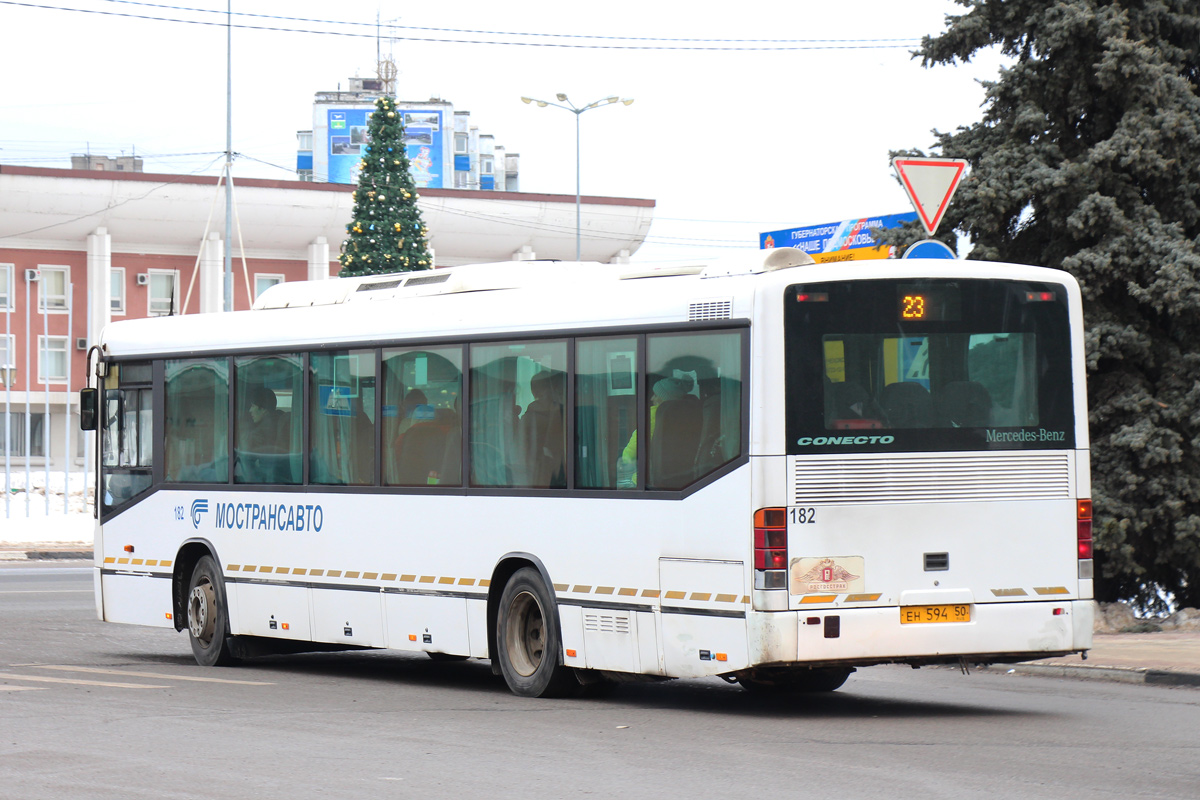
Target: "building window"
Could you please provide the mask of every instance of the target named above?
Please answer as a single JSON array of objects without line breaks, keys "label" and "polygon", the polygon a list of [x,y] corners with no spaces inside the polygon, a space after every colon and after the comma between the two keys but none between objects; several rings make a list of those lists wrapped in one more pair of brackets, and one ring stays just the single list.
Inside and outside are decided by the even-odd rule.
[{"label": "building window", "polygon": [[61,266],[39,266],[40,275],[38,282],[39,308],[44,312],[63,311],[67,310],[67,291],[69,272],[69,267]]},{"label": "building window", "polygon": [[468,134],[458,133],[455,136],[455,154],[464,154],[468,153]]},{"label": "building window", "polygon": [[455,172],[454,181],[454,188],[463,189],[468,188],[470,174],[466,172]]},{"label": "building window", "polygon": [[14,264],[0,264],[0,311],[11,310],[14,308],[12,297],[13,278],[14,268]]},{"label": "building window", "polygon": [[159,316],[177,313],[179,305],[179,287],[178,272],[173,270],[149,270],[148,275],[149,285],[148,316]]},{"label": "building window", "polygon": [[[6,453],[11,456],[23,456],[27,454],[25,425],[26,421],[24,412],[12,411],[8,415],[8,430],[5,429],[5,415],[0,414],[0,455]],[[45,413],[33,411],[30,415],[30,428],[28,441],[31,445],[28,454],[33,457],[45,457],[46,449],[46,436]]]},{"label": "building window", "polygon": [[313,147],[313,135],[311,131],[304,131],[297,134],[297,146],[299,151],[312,151]]},{"label": "building window", "polygon": [[124,315],[125,311],[125,268],[112,268],[110,276],[110,305],[111,313],[115,315]]},{"label": "building window", "polygon": [[0,335],[0,385],[9,386],[15,377],[16,366],[15,339],[15,335]]},{"label": "building window", "polygon": [[67,378],[68,337],[62,336],[38,336],[38,380],[42,385],[52,382],[65,382]]},{"label": "building window", "polygon": [[280,274],[259,274],[255,273],[255,298],[261,297],[264,292],[271,287],[284,282],[284,276]]},{"label": "building window", "polygon": [[486,175],[493,175],[493,158],[489,156],[482,156],[480,159],[480,173]]}]

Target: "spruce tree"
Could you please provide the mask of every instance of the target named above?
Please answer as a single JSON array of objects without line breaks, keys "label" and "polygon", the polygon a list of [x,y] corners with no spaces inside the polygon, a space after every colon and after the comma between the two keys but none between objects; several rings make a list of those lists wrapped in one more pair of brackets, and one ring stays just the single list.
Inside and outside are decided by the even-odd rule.
[{"label": "spruce tree", "polygon": [[967,13],[948,17],[944,33],[924,40],[918,54],[926,67],[965,61],[984,48],[998,47],[1011,60],[994,82],[986,82],[983,120],[950,133],[935,132],[937,156],[968,158],[971,168],[948,211],[944,229],[956,228],[973,240],[972,258],[1042,265],[1068,270],[1080,281],[1084,295],[1098,599],[1132,599],[1161,610],[1163,593],[1173,594],[1179,606],[1200,606],[1200,8],[1194,0],[955,0]]},{"label": "spruce tree", "polygon": [[357,189],[353,194],[353,221],[347,225],[348,238],[343,242],[339,259],[341,264],[340,277],[430,269],[432,265],[425,238],[427,233],[417,206],[417,195],[404,140],[403,113],[396,109],[394,98],[378,98],[368,121],[368,140],[363,146]]}]

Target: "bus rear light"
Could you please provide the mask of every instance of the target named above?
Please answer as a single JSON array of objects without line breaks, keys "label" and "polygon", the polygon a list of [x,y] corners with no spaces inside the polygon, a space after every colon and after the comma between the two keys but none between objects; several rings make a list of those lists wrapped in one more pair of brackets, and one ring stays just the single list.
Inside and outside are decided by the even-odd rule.
[{"label": "bus rear light", "polygon": [[1050,302],[1056,300],[1056,293],[1045,291],[1030,291],[1026,293],[1026,302]]},{"label": "bus rear light", "polygon": [[1093,559],[1093,543],[1090,538],[1085,540],[1081,538],[1078,542],[1078,558],[1082,560],[1085,559]]},{"label": "bus rear light", "polygon": [[787,531],[787,508],[776,507],[759,509],[754,513],[754,550],[755,588],[785,588],[788,562]]},{"label": "bus rear light", "polygon": [[822,292],[813,292],[811,293],[798,293],[796,296],[796,302],[829,302],[829,294]]},{"label": "bus rear light", "polygon": [[1080,499],[1077,503],[1077,527],[1078,559],[1083,559],[1093,559],[1092,512],[1092,501],[1088,499]]},{"label": "bus rear light", "polygon": [[1052,614],[1055,616],[1060,616],[1065,614],[1066,610],[1061,607],[1057,607],[1053,609]]},{"label": "bus rear light", "polygon": [[786,569],[787,565],[787,554],[786,550],[755,550],[755,568],[761,570],[779,570]]}]

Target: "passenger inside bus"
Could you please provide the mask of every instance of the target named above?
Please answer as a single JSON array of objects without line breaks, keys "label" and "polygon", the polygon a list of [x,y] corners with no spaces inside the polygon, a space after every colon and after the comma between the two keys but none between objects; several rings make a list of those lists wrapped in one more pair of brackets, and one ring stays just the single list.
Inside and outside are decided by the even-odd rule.
[{"label": "passenger inside bus", "polygon": [[529,471],[529,485],[544,488],[564,488],[566,484],[565,459],[565,372],[545,370],[534,375],[530,381],[529,388],[534,399],[526,408],[520,419],[521,433],[525,450],[525,463]]},{"label": "passenger inside bus", "polygon": [[[701,425],[701,402],[689,392],[692,388],[692,380],[669,377],[658,380],[652,387],[649,414],[651,468],[653,485],[659,488],[672,488],[684,485],[691,476],[700,439]],[[636,464],[638,440],[638,431],[634,430],[621,455],[622,466],[620,473],[630,475],[628,486],[637,486]]]},{"label": "passenger inside bus", "polygon": [[260,385],[251,389],[249,399],[249,412],[251,423],[247,432],[246,449],[252,452],[265,453],[283,453],[288,449],[286,439],[287,426],[282,413],[277,407],[277,398],[273,391],[265,386]]}]

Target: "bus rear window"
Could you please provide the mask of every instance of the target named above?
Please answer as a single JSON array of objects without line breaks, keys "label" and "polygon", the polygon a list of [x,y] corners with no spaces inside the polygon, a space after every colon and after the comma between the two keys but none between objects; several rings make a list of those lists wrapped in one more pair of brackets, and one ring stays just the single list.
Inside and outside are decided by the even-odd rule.
[{"label": "bus rear window", "polygon": [[[1065,293],[1058,287],[999,281],[930,281],[916,285],[910,281],[865,281],[792,287],[786,300],[788,421],[788,452],[880,452],[1014,448],[1037,449],[1073,446],[1070,349]],[[916,319],[897,314],[897,297],[952,298]],[[1030,303],[1029,296],[1052,299]],[[819,302],[803,302],[813,296],[824,298]]]},{"label": "bus rear window", "polygon": [[[905,336],[862,334],[824,336],[823,343],[825,390],[824,424],[827,430],[866,428],[941,428],[1030,426],[1039,424],[1036,365],[1036,337],[1033,333],[981,334],[960,333],[941,336]],[[964,379],[932,384],[930,376],[931,350],[935,358],[949,357],[966,362]],[[855,375],[878,376],[866,384],[876,391],[846,377],[846,351],[862,362],[850,365]]]}]

